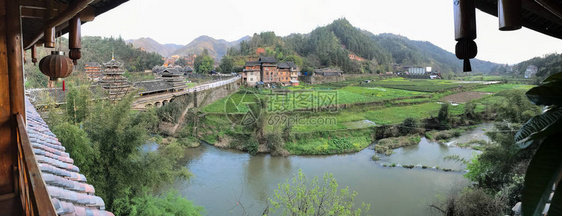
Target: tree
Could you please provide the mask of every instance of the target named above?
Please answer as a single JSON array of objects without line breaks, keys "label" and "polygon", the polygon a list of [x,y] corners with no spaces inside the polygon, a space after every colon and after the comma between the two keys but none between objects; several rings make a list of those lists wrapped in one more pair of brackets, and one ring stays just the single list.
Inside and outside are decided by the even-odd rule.
[{"label": "tree", "polygon": [[448,129],[449,127],[449,105],[448,103],[444,103],[439,110],[438,116],[437,118],[441,127],[445,129]]},{"label": "tree", "polygon": [[278,189],[276,189],[273,198],[268,198],[270,205],[268,210],[272,214],[281,209],[283,215],[357,215],[366,214],[370,209],[370,204],[362,203],[360,207],[355,205],[355,199],[357,192],[348,190],[350,188],[339,189],[337,182],[332,174],[326,173],[321,182],[316,176],[312,179],[307,179],[300,169],[298,173],[290,182],[288,178],[283,184],[279,184]]},{"label": "tree", "polygon": [[291,62],[295,63],[298,67],[302,68],[303,66],[303,61],[301,57],[297,55],[288,55],[290,56],[286,56],[283,60],[284,61]]},{"label": "tree", "polygon": [[66,113],[70,121],[75,124],[81,122],[85,120],[90,111],[92,98],[92,93],[88,87],[89,86],[81,86],[81,87],[69,89],[65,99],[66,102],[65,107]]},{"label": "tree", "polygon": [[220,67],[224,72],[229,73],[234,72],[234,59],[232,57],[225,55],[221,60]]},{"label": "tree", "polygon": [[185,67],[187,65],[187,61],[185,60],[186,59],[181,57],[177,59],[174,63],[174,64],[178,66]]},{"label": "tree", "polygon": [[210,56],[209,56],[207,48],[206,50],[205,48],[202,54],[197,56],[194,61],[194,68],[197,73],[207,73],[213,70],[214,65],[214,61],[212,57]]}]

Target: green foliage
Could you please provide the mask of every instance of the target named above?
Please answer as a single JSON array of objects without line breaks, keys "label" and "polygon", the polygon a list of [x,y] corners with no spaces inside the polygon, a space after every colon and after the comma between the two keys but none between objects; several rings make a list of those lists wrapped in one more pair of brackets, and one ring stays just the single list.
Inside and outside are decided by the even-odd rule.
[{"label": "green foliage", "polygon": [[[530,156],[519,151],[513,139],[515,132],[499,132],[502,131],[515,131],[519,126],[504,122],[502,123],[496,123],[495,126],[497,131],[491,131],[486,133],[492,141],[490,144],[485,147],[483,153],[472,159],[472,162],[467,165],[468,172],[465,176],[471,180],[477,182],[479,186],[496,191],[500,190],[504,183],[511,181],[511,176],[516,173],[513,169],[517,163],[523,162]],[[516,171],[521,173],[521,170]]]},{"label": "green foliage", "polygon": [[258,147],[259,143],[257,139],[255,134],[252,134],[249,140],[245,142],[245,147],[249,154],[252,155],[256,155],[258,152]]},{"label": "green foliage", "polygon": [[285,146],[285,142],[282,137],[282,135],[278,132],[271,132],[273,133],[268,133],[266,136],[266,141],[267,145],[271,150],[271,154],[275,156],[276,155],[283,155],[283,151],[285,151],[284,146]]},{"label": "green foliage", "polygon": [[500,197],[496,197],[488,194],[484,189],[478,188],[466,188],[460,195],[456,196],[452,196],[448,197],[446,201],[440,206],[431,205],[431,207],[436,209],[440,211],[445,215],[456,216],[489,215],[503,215],[506,213],[504,211],[508,206],[505,205],[505,200]]},{"label": "green foliage", "polygon": [[113,212],[117,215],[144,216],[144,215],[161,216],[192,216],[201,215],[205,210],[201,207],[193,205],[194,204],[178,195],[177,191],[171,191],[161,196],[152,195],[145,189],[141,196],[132,196],[129,190],[126,194],[130,195],[116,201],[114,205],[118,206],[117,211]]},{"label": "green foliage", "polygon": [[[562,168],[562,158],[558,157],[562,154],[562,146],[559,142],[561,129],[560,124],[559,105],[562,104],[561,99],[557,93],[562,92],[560,85],[562,82],[562,74],[558,73],[546,78],[544,83],[530,90],[526,94],[528,99],[535,104],[550,106],[551,109],[547,112],[533,118],[526,123],[519,131],[516,136],[516,140],[522,143],[521,148],[538,148],[532,158],[525,175],[525,179],[522,194],[522,211],[523,215],[537,215],[541,214],[550,195],[552,186],[556,181]],[[559,193],[554,200],[553,198],[550,209],[547,214],[559,214],[562,208],[562,201]],[[558,186],[556,192],[560,191]]]},{"label": "green foliage", "polygon": [[370,209],[370,204],[363,203],[360,207],[355,204],[355,199],[357,192],[348,190],[348,188],[340,189],[338,184],[334,177],[330,174],[326,173],[321,181],[316,177],[308,180],[300,169],[298,174],[294,176],[291,180],[287,179],[284,184],[279,184],[273,197],[268,199],[270,204],[268,211],[275,215],[279,209],[281,215],[360,215],[368,213]]},{"label": "green foliage", "polygon": [[163,121],[175,123],[179,122],[180,119],[182,114],[185,110],[188,104],[191,103],[192,98],[191,94],[188,94],[183,96],[175,98],[174,100],[166,105],[156,109],[156,113],[160,121]]},{"label": "green foliage", "polygon": [[519,147],[525,148],[531,144],[532,144],[533,140],[536,140],[552,134],[558,132],[562,126],[562,121],[559,120],[562,118],[562,108],[556,107],[540,115],[535,116],[525,123],[523,127],[519,130],[515,136],[515,141],[521,146]]},{"label": "green foliage", "polygon": [[234,72],[234,59],[231,57],[226,55],[224,56],[223,56],[220,63],[220,67],[224,72],[229,73]]},{"label": "green foliage", "polygon": [[162,56],[156,53],[150,53],[142,51],[138,48],[134,48],[132,44],[126,43],[121,37],[117,38],[109,37],[111,38],[104,38],[96,36],[84,36],[82,39],[82,58],[78,63],[77,68],[84,68],[84,64],[88,62],[94,62],[103,63],[111,60],[112,51],[113,53],[114,51],[116,60],[117,60],[124,64],[125,69],[130,72],[139,71],[150,70],[156,65],[162,65],[163,63]]},{"label": "green foliage", "polygon": [[522,123],[527,121],[531,116],[540,114],[540,107],[534,105],[526,99],[523,90],[509,90],[498,93],[499,96],[503,96],[506,100],[505,103],[496,104],[495,108],[499,118],[510,122],[517,123]]},{"label": "green foliage", "polygon": [[66,115],[72,123],[78,123],[83,122],[90,111],[91,106],[92,94],[88,86],[82,86],[78,88],[71,88],[66,95],[65,99],[66,103],[64,106],[66,111]]},{"label": "green foliage", "polygon": [[198,73],[207,73],[213,70],[214,66],[214,62],[213,58],[209,55],[207,50],[205,49],[202,54],[197,56],[194,61],[194,70]]},{"label": "green foliage", "polygon": [[52,132],[57,135],[57,138],[66,149],[70,156],[74,160],[74,164],[80,168],[80,172],[86,176],[91,176],[92,171],[96,166],[94,162],[97,156],[95,151],[89,138],[87,133],[79,128],[79,127],[68,122],[63,122],[52,127]]},{"label": "green foliage", "polygon": [[401,133],[402,134],[404,135],[414,133],[419,130],[418,129],[419,125],[419,121],[417,119],[409,117],[410,118],[406,118],[400,125],[399,129]]},{"label": "green foliage", "polygon": [[416,135],[409,135],[411,136],[392,137],[379,140],[378,141],[375,145],[375,150],[377,153],[384,154],[388,156],[392,154],[394,149],[400,148],[406,146],[417,145],[421,140],[420,136]]},{"label": "green foliage", "polygon": [[154,108],[150,108],[137,114],[137,115],[133,120],[133,124],[136,125],[141,125],[149,131],[149,132],[154,133],[158,132],[158,126],[160,122],[156,110],[158,109]]},{"label": "green foliage", "polygon": [[[154,188],[163,184],[170,184],[179,177],[184,179],[191,176],[185,167],[178,163],[179,159],[183,157],[182,148],[179,144],[173,142],[160,148],[158,152],[140,152],[141,146],[145,144],[148,138],[146,129],[154,128],[158,120],[153,109],[136,115],[129,110],[135,94],[130,94],[114,104],[107,101],[98,101],[91,104],[82,125],[78,127],[70,122],[65,122],[65,119],[71,119],[65,111],[65,117],[55,121],[50,122],[54,132],[62,143],[67,149],[91,184],[95,186],[97,195],[103,198],[109,210],[126,214],[131,214],[130,209],[135,204],[131,202],[142,195],[143,191]],[[84,96],[85,101],[92,101],[91,94],[90,97]]]},{"label": "green foliage", "polygon": [[449,121],[449,109],[450,105],[447,103],[443,103],[445,104],[442,104],[438,114],[437,119],[442,129],[446,129],[450,128]]}]

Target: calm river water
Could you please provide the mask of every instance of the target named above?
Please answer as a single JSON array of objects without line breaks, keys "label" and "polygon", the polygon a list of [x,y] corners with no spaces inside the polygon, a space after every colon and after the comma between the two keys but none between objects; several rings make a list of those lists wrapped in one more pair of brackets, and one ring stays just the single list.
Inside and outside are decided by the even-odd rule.
[{"label": "calm river water", "polygon": [[[219,149],[209,145],[202,145],[201,147],[187,150],[189,160],[186,166],[194,175],[188,182],[178,182],[175,186],[183,196],[191,200],[197,205],[205,207],[208,215],[242,215],[244,211],[250,215],[259,215],[264,210],[267,198],[273,194],[278,184],[293,176],[301,169],[307,177],[317,176],[322,177],[325,172],[333,173],[340,186],[346,186],[358,192],[357,201],[371,204],[370,215],[438,215],[438,213],[429,209],[428,205],[433,203],[446,196],[451,190],[461,188],[470,183],[463,176],[463,172],[446,172],[419,168],[409,169],[398,167],[391,168],[383,167],[370,159],[374,153],[371,147],[352,154],[325,156],[306,156],[274,157],[267,155],[250,156],[246,153],[229,150]],[[459,163],[441,160],[447,155],[456,154],[469,159],[475,151],[428,142],[424,138],[420,145],[396,150],[392,157],[381,157],[381,162],[389,163],[436,166],[451,168],[463,168]],[[482,129],[491,126],[487,124],[460,138],[473,137],[481,138],[483,133]]]}]

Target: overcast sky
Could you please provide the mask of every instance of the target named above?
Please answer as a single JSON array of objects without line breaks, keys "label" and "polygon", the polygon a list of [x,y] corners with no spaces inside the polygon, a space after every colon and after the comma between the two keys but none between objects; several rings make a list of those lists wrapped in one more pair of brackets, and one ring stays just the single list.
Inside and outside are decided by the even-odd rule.
[{"label": "overcast sky", "polygon": [[[356,27],[378,34],[383,33],[392,33],[402,35],[414,40],[428,41],[446,50],[454,52],[454,42],[452,0],[391,0],[387,1],[373,0],[288,0],[278,1],[256,0],[208,0],[196,1],[174,0],[132,0],[96,18],[94,22],[85,24],[82,28],[83,35],[110,36],[121,36],[125,39],[136,39],[142,37],[149,37],[161,43],[187,44],[198,36],[207,35],[217,39],[236,40],[244,36],[265,31],[274,31],[277,35],[284,36],[293,33],[307,33],[320,26],[324,26],[339,18],[345,17]],[[498,31],[498,19],[477,10],[477,35],[478,53],[477,58],[494,62],[514,64],[537,56],[562,51],[562,41],[524,28],[518,31],[506,32]]]}]

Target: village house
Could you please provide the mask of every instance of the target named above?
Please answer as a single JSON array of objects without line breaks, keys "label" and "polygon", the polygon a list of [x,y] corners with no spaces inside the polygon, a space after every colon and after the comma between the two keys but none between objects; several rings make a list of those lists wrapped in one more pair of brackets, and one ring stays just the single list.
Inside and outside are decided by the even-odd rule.
[{"label": "village house", "polygon": [[525,78],[530,78],[536,75],[537,71],[538,71],[538,67],[534,65],[529,65],[526,70],[525,73]]},{"label": "village house", "polygon": [[93,81],[98,81],[102,76],[102,71],[101,66],[99,63],[95,62],[88,62],[87,64],[86,62],[84,69],[86,74],[88,78],[89,79]]},{"label": "village house", "polygon": [[253,86],[260,82],[264,84],[275,83],[280,83],[283,85],[299,85],[298,76],[300,71],[297,65],[292,62],[282,62],[278,63],[274,57],[262,57],[257,61],[247,61],[241,74],[244,83],[249,86]]},{"label": "village house", "polygon": [[314,71],[314,75],[325,76],[343,76],[343,71],[337,69],[327,68],[323,68],[321,69],[315,69]]}]

